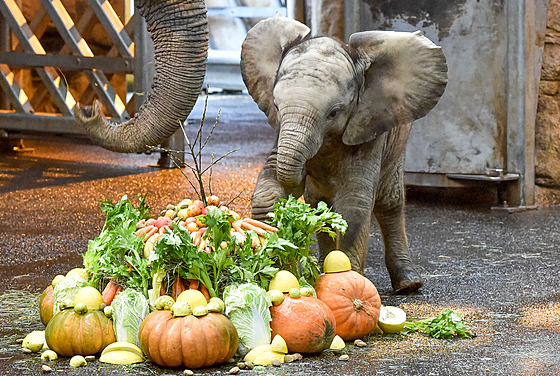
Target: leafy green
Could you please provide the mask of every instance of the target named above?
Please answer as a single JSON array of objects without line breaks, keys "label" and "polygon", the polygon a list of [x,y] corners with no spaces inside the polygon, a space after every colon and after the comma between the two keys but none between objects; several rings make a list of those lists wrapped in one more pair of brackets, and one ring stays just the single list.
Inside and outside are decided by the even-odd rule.
[{"label": "leafy green", "polygon": [[[226,213],[216,208],[209,207],[205,220],[207,225],[203,239],[212,252],[206,252],[193,244],[192,238],[188,231],[182,226],[174,226],[171,233],[164,234],[156,245],[148,261],[152,263],[153,270],[163,269],[170,275],[179,275],[186,279],[196,279],[207,287],[211,296],[220,296],[227,285],[234,283],[242,283],[253,281],[263,288],[267,289],[269,281],[279,269],[273,266],[274,261],[269,257],[270,249],[286,247],[296,248],[290,243],[279,238],[274,234],[269,234],[263,247],[255,249],[251,247],[251,241],[246,241],[242,246],[236,238],[231,236],[231,217]],[[247,230],[246,235],[248,239],[257,234]]]},{"label": "leafy green", "polygon": [[[145,202],[145,197],[139,197],[137,207],[124,195],[119,202],[102,201],[102,210],[106,215],[106,221],[99,235],[88,243],[88,249],[83,256],[83,261],[88,277],[88,283],[100,290],[112,278],[120,286],[136,289],[153,302],[160,295],[160,286],[168,293],[173,282],[179,276],[185,280],[197,280],[207,287],[211,296],[221,296],[227,285],[254,282],[266,291],[270,280],[280,268],[288,270],[313,284],[319,273],[318,261],[311,253],[310,247],[314,242],[313,235],[321,231],[335,237],[338,232],[345,232],[346,223],[341,216],[329,210],[325,203],[321,203],[314,209],[292,197],[276,205],[273,220],[279,229],[277,233],[268,232],[260,238],[254,231],[246,230],[244,235],[247,241],[243,241],[232,235],[233,216],[213,206],[209,206],[205,215],[197,216],[198,220],[206,224],[201,244],[194,246],[193,237],[184,226],[179,226],[177,221],[172,222],[164,234],[160,234],[158,240],[148,258],[144,258],[144,243],[136,234],[137,222],[148,217],[149,208]],[[251,245],[258,240],[258,246]]]},{"label": "leafy green", "polygon": [[286,240],[295,245],[296,249],[285,247],[271,249],[270,257],[276,261],[274,265],[280,269],[289,270],[299,278],[303,277],[312,284],[317,280],[320,270],[317,260],[312,254],[310,247],[316,241],[313,236],[318,233],[325,233],[335,240],[337,233],[344,234],[348,225],[339,213],[332,212],[325,202],[319,202],[316,208],[312,208],[309,204],[299,201],[291,195],[286,199],[281,199],[274,206],[274,212],[268,214],[271,219],[272,225],[278,228],[278,237]]},{"label": "leafy green", "polygon": [[148,301],[142,293],[132,288],[128,288],[116,295],[111,304],[113,311],[114,330],[117,341],[125,341],[140,346],[139,341],[139,329],[141,324],[144,319],[150,312]]},{"label": "leafy green", "polygon": [[148,270],[147,260],[142,257],[144,244],[135,234],[137,221],[148,217],[150,208],[145,204],[145,197],[139,197],[138,209],[134,207],[125,194],[117,204],[110,201],[102,201],[101,209],[106,215],[106,221],[99,235],[94,239],[89,241],[88,249],[83,255],[83,263],[88,275],[88,282],[93,286],[101,290],[102,283],[113,277],[120,286],[126,286],[140,290],[147,296],[151,276]]},{"label": "leafy green", "polygon": [[[270,257],[273,249],[278,248],[282,249],[287,248],[296,248],[292,244],[280,238],[274,233],[269,233],[266,237],[264,245],[256,249],[251,248],[251,242],[245,242],[242,246],[235,242],[234,249],[235,263],[228,267],[228,272],[233,283],[254,282],[262,288],[267,290],[270,279],[276,274],[279,269],[273,266],[275,261]],[[252,231],[246,231],[247,239],[257,235]]]},{"label": "leafy green", "polygon": [[59,312],[61,303],[68,299],[73,300],[75,296],[79,289],[87,285],[87,282],[82,278],[78,276],[69,276],[71,277],[66,277],[56,284],[54,288],[54,296],[53,315]]},{"label": "leafy green", "polygon": [[166,270],[168,278],[171,276],[180,276],[185,279],[196,279],[205,285],[208,289],[211,296],[218,296],[218,287],[220,275],[220,271],[231,261],[226,256],[227,250],[219,249],[214,252],[208,253],[201,251],[194,244],[191,236],[187,229],[182,226],[174,226],[172,232],[164,234],[156,244],[154,250],[148,259],[152,264],[153,270]]},{"label": "leafy green", "polygon": [[424,319],[414,322],[406,322],[402,333],[422,332],[431,337],[439,339],[441,338],[446,339],[455,337],[472,338],[475,334],[470,333],[466,327],[460,315],[455,314],[452,310],[448,309],[442,311],[437,317]]},{"label": "leafy green", "polygon": [[263,289],[252,283],[246,283],[239,285],[229,285],[224,292],[224,301],[226,308],[225,312],[237,330],[240,340],[248,349],[252,349],[260,345],[270,344],[271,338],[271,331],[270,326],[271,316],[269,308],[272,304],[269,294]]}]

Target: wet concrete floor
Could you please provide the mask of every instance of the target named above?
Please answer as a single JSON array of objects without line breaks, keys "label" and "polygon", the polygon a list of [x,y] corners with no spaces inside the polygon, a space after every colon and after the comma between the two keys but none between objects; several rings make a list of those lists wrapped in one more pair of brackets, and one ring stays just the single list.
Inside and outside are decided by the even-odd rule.
[{"label": "wet concrete floor", "polygon": [[[419,334],[399,335],[370,335],[363,349],[349,343],[345,351],[349,356],[349,361],[341,361],[330,351],[289,364],[241,373],[260,375],[554,375],[560,374],[560,237],[560,208],[547,208],[511,214],[490,210],[487,203],[468,204],[460,199],[449,200],[449,191],[443,195],[411,189],[407,207],[407,231],[414,260],[420,268],[426,283],[419,293],[405,296],[393,295],[383,260],[381,238],[373,229],[365,274],[378,287],[384,305],[397,305],[404,309],[411,320],[431,317],[448,308],[462,315],[468,327],[477,336],[472,339],[435,340]],[[40,375],[43,363],[37,354],[23,355],[17,340],[32,330],[43,330],[38,315],[38,296],[54,276],[81,265],[81,255],[102,226],[104,218],[99,209],[99,200],[108,199],[115,201],[125,194],[130,196],[148,194],[148,202],[155,212],[194,194],[179,170],[155,168],[159,154],[117,154],[89,145],[86,140],[55,136],[41,140],[35,136],[25,137],[25,146],[34,151],[0,156],[0,374]],[[225,96],[211,95],[207,112],[207,124],[212,124],[220,107],[223,113],[207,151],[219,156],[232,149],[240,149],[214,168],[214,192],[226,200],[237,198],[231,207],[244,214],[249,213],[251,192],[274,136],[264,117],[247,96]],[[94,361],[82,369],[71,369],[66,358],[48,364],[58,374],[85,375],[180,375],[184,371],[164,369],[147,363],[133,366],[111,366]],[[194,371],[198,374],[227,374],[233,364]],[[201,100],[191,117],[191,129],[198,126],[202,106]]]}]

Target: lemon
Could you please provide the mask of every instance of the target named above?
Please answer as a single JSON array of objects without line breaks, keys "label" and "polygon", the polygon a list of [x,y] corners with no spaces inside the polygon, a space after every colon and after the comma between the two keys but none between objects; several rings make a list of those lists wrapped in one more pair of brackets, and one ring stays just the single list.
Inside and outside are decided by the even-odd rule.
[{"label": "lemon", "polygon": [[172,305],[170,310],[172,315],[175,317],[182,317],[191,315],[193,313],[191,308],[189,304],[187,302],[183,301],[177,301]]},{"label": "lemon", "polygon": [[271,350],[277,352],[287,354],[288,352],[287,344],[285,340],[281,336],[277,334],[278,335],[275,335],[271,343]]},{"label": "lemon", "polygon": [[56,275],[53,279],[51,283],[52,286],[55,287],[57,283],[58,283],[64,279],[66,277],[63,275]]},{"label": "lemon", "polygon": [[400,332],[403,328],[406,321],[406,313],[401,309],[397,307],[391,306],[382,306],[380,310],[380,316],[378,321],[378,325],[381,330],[385,333],[396,333]]},{"label": "lemon", "polygon": [[103,350],[101,354],[102,356],[109,353],[114,352],[131,352],[135,354],[140,357],[143,357],[143,353],[141,349],[137,346],[134,344],[124,341],[117,341],[119,342],[114,342],[110,344]]},{"label": "lemon", "polygon": [[75,269],[71,269],[66,275],[66,277],[77,276],[82,277],[80,278],[86,279],[87,276],[86,271],[84,268],[73,268]]},{"label": "lemon", "polygon": [[334,250],[329,253],[325,258],[323,266],[324,273],[331,273],[347,271],[351,270],[351,264],[349,259],[347,255],[343,252],[339,250]]},{"label": "lemon", "polygon": [[279,290],[284,293],[289,292],[293,288],[299,289],[300,287],[299,283],[296,277],[291,272],[284,270],[279,270],[276,274],[271,280],[269,286],[269,290]]},{"label": "lemon", "polygon": [[76,294],[74,298],[74,305],[77,305],[79,303],[83,303],[87,305],[88,310],[97,310],[100,308],[100,304],[104,302],[101,294],[98,290],[90,286],[86,286],[79,289]]},{"label": "lemon", "polygon": [[271,349],[272,346],[269,344],[263,344],[265,345],[260,345],[256,347],[247,353],[244,358],[245,361],[254,362],[255,359],[262,354],[269,351],[273,351]]},{"label": "lemon", "polygon": [[37,352],[43,348],[45,341],[45,331],[33,331],[27,335],[24,339],[22,343],[22,347],[26,348],[32,351],[33,352]]},{"label": "lemon", "polygon": [[100,362],[112,364],[131,364],[143,362],[144,358],[133,352],[127,351],[115,351],[104,354],[102,354],[99,359]]},{"label": "lemon", "polygon": [[268,293],[270,297],[273,304],[274,306],[278,305],[282,303],[285,297],[283,292],[279,290],[269,290]]},{"label": "lemon", "polygon": [[192,313],[194,316],[199,317],[204,316],[208,314],[208,310],[207,310],[206,306],[199,305],[194,308],[193,307]]},{"label": "lemon", "polygon": [[285,359],[285,354],[283,353],[278,352],[274,351],[267,351],[256,357],[252,362],[253,364],[258,365],[264,365],[262,366],[271,365],[274,359],[275,360],[276,360],[280,362],[280,363],[284,363]]},{"label": "lemon", "polygon": [[329,348],[332,350],[340,350],[346,347],[344,340],[338,335],[335,335],[335,336],[333,339]]},{"label": "lemon", "polygon": [[[209,309],[210,312],[216,312],[223,313],[225,310],[225,304],[223,300],[218,297],[211,297],[208,302],[209,304],[212,303],[212,306],[209,307],[211,307],[214,306],[218,308],[217,310],[211,310]],[[207,307],[208,309],[208,304]]]},{"label": "lemon", "polygon": [[176,302],[183,301],[189,304],[189,306],[193,309],[198,306],[204,306],[208,303],[204,295],[198,290],[193,289],[189,289],[184,291],[177,297]]},{"label": "lemon", "polygon": [[87,364],[87,362],[83,356],[79,355],[74,355],[70,360],[70,366],[73,367],[77,367],[86,366]]}]

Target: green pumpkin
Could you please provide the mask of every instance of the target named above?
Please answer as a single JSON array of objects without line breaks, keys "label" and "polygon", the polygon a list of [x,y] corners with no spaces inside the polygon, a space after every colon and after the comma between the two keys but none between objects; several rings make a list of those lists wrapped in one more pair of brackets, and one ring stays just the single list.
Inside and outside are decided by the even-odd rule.
[{"label": "green pumpkin", "polygon": [[42,323],[46,326],[50,320],[53,316],[54,300],[54,290],[52,285],[49,285],[43,292],[40,298],[39,305],[40,315],[40,319]]},{"label": "green pumpkin", "polygon": [[96,310],[90,310],[85,313],[81,314],[71,309],[66,309],[55,314],[49,322],[45,330],[45,340],[50,349],[62,356],[69,356],[80,355],[84,356],[97,354],[110,344],[116,341],[112,321],[106,317],[102,311]]}]

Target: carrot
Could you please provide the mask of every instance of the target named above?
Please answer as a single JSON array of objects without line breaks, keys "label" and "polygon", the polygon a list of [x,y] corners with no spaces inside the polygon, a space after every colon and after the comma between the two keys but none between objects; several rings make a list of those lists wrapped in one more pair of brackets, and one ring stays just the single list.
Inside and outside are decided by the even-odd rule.
[{"label": "carrot", "polygon": [[231,224],[234,230],[241,234],[244,234],[244,231],[241,226],[241,221],[235,221],[231,223]]},{"label": "carrot", "polygon": [[208,301],[210,298],[209,290],[208,289],[204,284],[200,283],[199,289],[201,293],[205,296],[206,300]]},{"label": "carrot", "polygon": [[195,279],[188,279],[189,285],[188,289],[193,289],[198,290],[199,285],[199,281]]},{"label": "carrot", "polygon": [[110,305],[116,294],[117,290],[119,286],[117,285],[113,279],[111,279],[104,289],[102,293],[102,297],[103,301],[106,305]]},{"label": "carrot", "polygon": [[179,295],[184,291],[186,290],[186,289],[183,282],[181,276],[177,275],[172,286],[172,298],[176,300]]},{"label": "carrot", "polygon": [[140,238],[143,235],[149,232],[152,228],[151,226],[147,226],[142,228],[137,231],[136,231],[135,235]]},{"label": "carrot", "polygon": [[161,227],[158,231],[160,235],[166,234],[164,233],[166,232],[171,233],[171,228],[170,230],[169,226],[165,225]]},{"label": "carrot", "polygon": [[246,240],[246,236],[244,234],[237,231],[233,231],[232,234],[237,240],[241,246],[242,246],[245,240]]},{"label": "carrot", "polygon": [[251,238],[252,242],[251,247],[253,248],[257,246],[259,243],[258,237],[254,236]]},{"label": "carrot", "polygon": [[156,219],[154,218],[149,218],[146,222],[147,225],[153,225],[156,221]]},{"label": "carrot", "polygon": [[275,227],[267,224],[261,221],[250,218],[244,218],[243,221],[244,222],[248,223],[256,227],[272,232],[277,232],[278,228]]},{"label": "carrot", "polygon": [[149,238],[153,235],[158,232],[159,228],[154,226],[152,227],[151,227],[149,231],[148,231],[146,235],[142,240],[144,242],[146,242],[148,238]]},{"label": "carrot", "polygon": [[266,233],[267,232],[263,229],[255,226],[251,224],[244,221],[242,221],[241,224],[242,227],[255,232],[259,235],[265,235]]},{"label": "carrot", "polygon": [[193,242],[193,243],[195,246],[199,246],[201,242],[202,236],[206,230],[206,228],[202,228],[194,233]]}]

